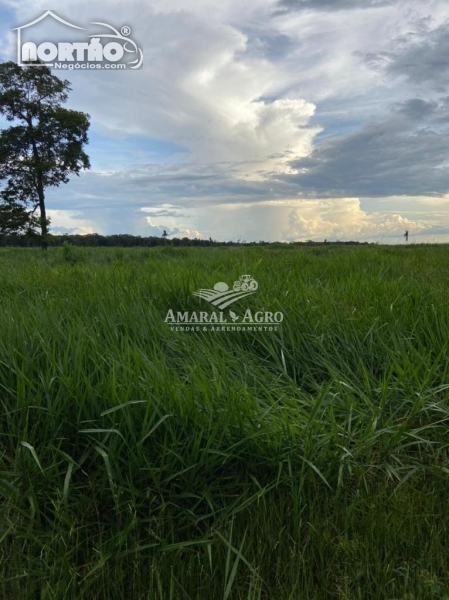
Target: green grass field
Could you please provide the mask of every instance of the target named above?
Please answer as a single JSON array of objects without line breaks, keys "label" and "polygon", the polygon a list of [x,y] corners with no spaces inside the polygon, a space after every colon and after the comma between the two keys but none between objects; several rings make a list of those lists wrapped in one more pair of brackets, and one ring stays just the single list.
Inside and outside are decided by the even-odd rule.
[{"label": "green grass field", "polygon": [[[449,431],[449,246],[328,247],[311,248],[235,248],[83,249],[68,247],[48,250],[0,249],[0,600],[94,599],[103,600],[408,599],[449,598]],[[212,287],[217,281],[232,282],[245,272],[259,281],[258,293],[232,306],[284,312],[282,327],[276,332],[172,332],[164,321],[167,310],[208,310],[207,303],[191,295],[198,288]]]}]

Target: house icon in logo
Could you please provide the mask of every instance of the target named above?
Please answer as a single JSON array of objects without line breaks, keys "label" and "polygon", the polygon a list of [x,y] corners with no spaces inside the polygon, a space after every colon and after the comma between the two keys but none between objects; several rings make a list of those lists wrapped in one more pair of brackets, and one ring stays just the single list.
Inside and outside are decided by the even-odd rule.
[{"label": "house icon in logo", "polygon": [[[87,29],[73,24],[60,17],[51,10],[47,11],[34,21],[13,29],[17,34],[17,64],[22,67],[31,66],[44,66],[56,69],[124,69],[128,68],[137,69],[141,67],[143,62],[143,51],[130,36],[131,28],[127,25],[122,26],[120,30],[106,23],[100,22],[93,22],[89,25],[104,26],[108,31],[87,35]],[[54,43],[48,40],[48,30],[46,36],[47,40],[36,43],[36,38],[42,37],[43,30],[33,31],[32,28],[47,19],[50,19],[56,27],[64,26],[64,34]],[[135,60],[121,60],[126,56]],[[35,35],[30,35],[30,28]]]},{"label": "house icon in logo", "polygon": [[[17,62],[19,66],[27,66],[27,61],[37,61],[36,45],[30,42],[25,42],[22,47],[22,30],[30,27],[42,21],[48,17],[51,17],[57,21],[65,25],[78,30],[87,30],[84,28],[76,26],[63,19],[50,10],[47,10],[43,15],[31,22],[20,27],[12,29],[12,31],[17,31],[17,56],[18,60]],[[47,63],[44,65],[32,65],[35,66],[52,66],[52,64]]]}]

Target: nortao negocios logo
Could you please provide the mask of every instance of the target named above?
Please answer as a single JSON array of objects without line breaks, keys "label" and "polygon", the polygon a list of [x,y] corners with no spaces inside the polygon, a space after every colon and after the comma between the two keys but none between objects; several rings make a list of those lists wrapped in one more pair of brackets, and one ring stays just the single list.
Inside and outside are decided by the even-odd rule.
[{"label": "nortao negocios logo", "polygon": [[243,312],[234,306],[230,310],[230,306],[248,296],[255,294],[259,287],[258,283],[250,274],[240,275],[239,280],[235,281],[231,288],[226,282],[217,282],[212,289],[205,288],[196,291],[191,294],[203,300],[219,310],[207,311],[203,310],[195,311],[175,311],[169,308],[165,321],[173,331],[220,331],[225,332],[248,331],[277,331],[284,318],[283,312],[276,312],[246,308]]},{"label": "nortao negocios logo", "polygon": [[141,67],[143,62],[143,55],[142,50],[131,38],[131,29],[128,25],[124,25],[119,29],[109,24],[101,22],[93,22],[89,25],[95,25],[97,30],[102,27],[104,31],[87,35],[87,29],[71,23],[61,18],[51,10],[47,10],[43,15],[29,23],[13,29],[17,34],[17,64],[22,67],[31,66],[46,66],[55,69],[137,69]]}]

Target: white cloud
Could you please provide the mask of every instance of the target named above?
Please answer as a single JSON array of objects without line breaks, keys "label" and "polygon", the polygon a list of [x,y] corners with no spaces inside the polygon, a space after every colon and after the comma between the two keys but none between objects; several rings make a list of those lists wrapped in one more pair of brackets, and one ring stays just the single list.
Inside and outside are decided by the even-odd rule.
[{"label": "white cloud", "polygon": [[[171,2],[172,9],[157,2],[128,4],[126,13],[121,3],[109,2],[103,20],[119,26],[127,20],[144,47],[144,65],[140,71],[112,72],[69,72],[73,85],[72,104],[92,115],[93,127],[112,133],[138,135],[168,140],[188,149],[192,161],[258,161],[255,170],[275,168],[284,162],[283,156],[305,156],[310,152],[313,138],[320,128],[305,128],[314,112],[314,105],[298,95],[270,102],[260,98],[270,96],[279,96],[279,92],[292,78],[263,57],[246,56],[245,52],[248,38],[242,29],[226,21],[236,9],[236,3],[228,2],[228,9],[211,19],[209,13],[212,3],[190,3],[181,7],[177,3]],[[76,2],[69,0],[60,11],[68,20],[75,18],[77,23],[98,20],[98,7],[89,2]],[[37,6],[31,11],[28,2],[14,2],[20,21],[36,16]],[[246,13],[249,20],[256,8],[268,7],[270,2],[258,2]]]},{"label": "white cloud", "polygon": [[[164,214],[158,216],[156,207],[148,207],[141,210],[146,213],[150,212],[153,216],[145,218],[155,228],[157,223],[161,234],[164,229],[186,229],[184,223],[187,216],[190,221],[189,228],[196,228],[204,233],[201,237],[211,237],[218,240],[227,240],[304,241],[308,239],[319,241],[348,239],[361,241],[397,243],[406,229],[415,236],[420,235],[436,226],[434,221],[423,218],[423,215],[408,215],[397,209],[392,211],[368,212],[362,208],[360,200],[355,198],[304,200],[293,199],[275,200],[265,200],[255,203],[217,204],[200,207],[171,208],[169,218]],[[446,223],[449,227],[449,210],[445,218],[437,220],[439,225]]]},{"label": "white cloud", "polygon": [[[161,234],[164,229],[219,239],[285,239],[337,237],[380,238],[407,229],[423,232],[435,223],[432,214],[446,224],[447,206],[427,197],[419,204],[429,209],[412,215],[411,205],[388,194],[445,192],[444,164],[435,169],[437,151],[444,155],[443,141],[438,147],[423,123],[418,136],[412,139],[405,128],[400,152],[388,117],[391,103],[426,96],[369,65],[363,58],[370,53],[389,52],[398,36],[405,36],[425,18],[436,28],[447,16],[447,7],[442,0],[430,0],[429,6],[415,0],[400,0],[392,5],[374,9],[291,13],[274,17],[277,0],[253,0],[245,4],[236,0],[150,0],[125,3],[114,0],[108,3],[68,0],[55,12],[79,24],[100,21],[131,26],[135,40],[144,48],[144,67],[136,72],[55,72],[72,80],[71,107],[90,113],[92,122],[92,151],[96,134],[115,139],[114,154],[103,140],[101,169],[71,180],[61,201],[60,190],[49,190],[47,197],[55,226],[74,229],[92,228],[101,233]],[[137,166],[130,166],[116,141],[135,135],[144,144],[151,140],[151,164],[145,164],[145,149]],[[16,10],[16,25],[32,20],[49,7],[42,1],[9,0],[6,4]],[[376,163],[367,155],[366,124],[373,121],[384,123],[384,128],[370,126],[380,147]],[[293,158],[309,157],[314,146],[316,178],[305,181],[299,161]],[[156,140],[177,145],[186,151],[158,161]],[[413,172],[401,170],[396,177],[403,187],[394,184],[390,168],[405,161]],[[374,196],[381,180],[386,200],[362,199],[365,194]],[[360,143],[345,155],[349,131]],[[323,128],[330,151],[323,155],[323,143],[317,135]],[[417,137],[431,139],[422,152]],[[330,177],[322,156],[334,167]],[[439,188],[427,185],[428,173]],[[322,199],[305,201],[306,194]],[[409,197],[415,211],[419,201]],[[62,211],[65,201],[72,210]],[[409,159],[410,146],[416,150]],[[414,168],[418,156],[420,169]]]},{"label": "white cloud", "polygon": [[429,224],[422,221],[412,220],[397,213],[382,212],[366,213],[361,208],[360,200],[356,198],[341,198],[343,199],[309,200],[298,201],[299,207],[291,211],[288,218],[288,226],[284,231],[284,238],[292,240],[316,239],[320,241],[324,238],[333,239],[372,240],[381,236],[401,236],[405,230],[412,230],[417,233],[428,228]]},{"label": "white cloud", "polygon": [[93,233],[102,233],[98,228],[93,228],[91,222],[85,219],[79,211],[47,209],[47,215],[51,220],[51,233],[56,234],[66,233],[81,234],[81,235]]}]

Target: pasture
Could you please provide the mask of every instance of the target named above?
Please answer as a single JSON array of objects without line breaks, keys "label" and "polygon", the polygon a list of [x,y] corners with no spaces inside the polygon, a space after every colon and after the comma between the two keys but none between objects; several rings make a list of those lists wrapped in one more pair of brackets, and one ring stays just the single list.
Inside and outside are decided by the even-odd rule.
[{"label": "pasture", "polygon": [[[90,248],[0,249],[0,600],[124,600],[340,600],[449,598],[449,432],[449,246],[331,246],[320,247],[99,249]],[[283,313],[284,319],[277,331],[172,331],[164,321],[167,311],[209,311],[206,301],[192,295],[195,290],[238,279],[244,272],[258,280],[258,292],[231,306]]]}]

